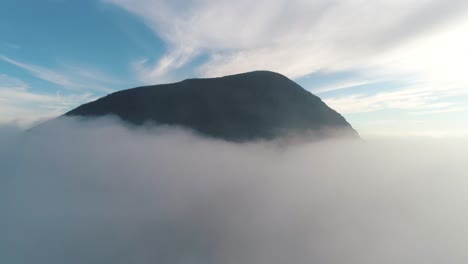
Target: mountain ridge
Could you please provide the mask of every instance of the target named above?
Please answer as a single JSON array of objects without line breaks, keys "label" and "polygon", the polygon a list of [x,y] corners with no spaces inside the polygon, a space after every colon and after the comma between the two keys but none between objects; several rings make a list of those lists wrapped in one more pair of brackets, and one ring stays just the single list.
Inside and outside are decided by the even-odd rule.
[{"label": "mountain ridge", "polygon": [[116,92],[105,96],[94,101],[80,106],[64,114],[64,116],[72,116],[95,117],[109,115],[114,115],[127,122],[136,125],[140,125],[150,122],[160,124],[187,127],[207,136],[224,139],[230,141],[247,141],[261,139],[271,139],[296,134],[304,134],[310,132],[317,134],[325,133],[321,136],[328,137],[325,131],[331,129],[342,130],[352,137],[358,137],[357,133],[345,119],[337,112],[326,105],[322,100],[283,75],[269,71],[255,71],[214,78],[193,78],[174,83],[142,86]]}]

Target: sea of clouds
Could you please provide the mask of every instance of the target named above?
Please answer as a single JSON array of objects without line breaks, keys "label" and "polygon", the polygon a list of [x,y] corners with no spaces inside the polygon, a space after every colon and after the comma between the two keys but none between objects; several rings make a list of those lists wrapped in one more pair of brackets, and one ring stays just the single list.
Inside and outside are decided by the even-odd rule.
[{"label": "sea of clouds", "polygon": [[93,121],[67,119],[24,132],[12,127],[0,127],[0,263],[95,264],[109,263],[160,264],[361,264],[468,263],[468,163],[466,157],[467,141],[460,139],[413,139],[358,141],[339,140],[315,142],[295,140],[291,142],[230,143],[201,137],[183,129],[167,127],[146,127],[137,129],[121,124],[118,120],[105,118]]}]

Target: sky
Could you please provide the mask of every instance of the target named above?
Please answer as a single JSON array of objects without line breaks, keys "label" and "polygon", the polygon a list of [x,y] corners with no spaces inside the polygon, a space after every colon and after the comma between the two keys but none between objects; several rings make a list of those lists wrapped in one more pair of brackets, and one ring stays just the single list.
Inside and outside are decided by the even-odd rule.
[{"label": "sky", "polygon": [[15,124],[26,127],[38,122],[57,116],[79,105],[116,91],[143,85],[172,82],[195,77],[214,77],[255,70],[270,70],[282,73],[321,98],[330,106],[342,114],[364,137],[387,136],[464,137],[468,134],[468,65],[468,2],[463,0],[318,0],[220,1],[198,0],[42,0],[3,0],[0,6],[0,124]]}]

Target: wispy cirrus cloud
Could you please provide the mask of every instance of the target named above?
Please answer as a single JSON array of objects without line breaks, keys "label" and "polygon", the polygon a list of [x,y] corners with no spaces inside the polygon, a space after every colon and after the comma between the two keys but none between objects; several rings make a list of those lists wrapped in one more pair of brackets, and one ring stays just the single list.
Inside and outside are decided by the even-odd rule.
[{"label": "wispy cirrus cloud", "polygon": [[80,66],[66,64],[62,65],[60,70],[51,69],[46,67],[24,62],[0,54],[0,60],[9,63],[22,69],[28,72],[35,77],[45,81],[59,86],[62,88],[70,90],[86,90],[102,92],[109,92],[113,91],[112,86],[121,81],[117,78],[109,75],[101,71],[87,67],[78,67]]},{"label": "wispy cirrus cloud", "polygon": [[182,67],[188,63],[197,55],[197,51],[190,48],[178,48],[173,50],[159,59],[156,63],[152,63],[147,59],[143,59],[133,62],[132,65],[133,70],[135,71],[139,80],[144,83],[149,84],[154,84],[175,81],[179,80],[175,76],[174,71]]},{"label": "wispy cirrus cloud", "polygon": [[397,49],[406,42],[422,35],[431,34],[434,29],[457,17],[460,17],[468,11],[468,3],[462,0],[438,1],[431,0],[389,1],[324,0],[316,1],[295,0],[291,1],[279,0],[254,2],[245,0],[233,1],[184,0],[180,1],[153,0],[105,0],[127,10],[141,17],[152,30],[167,42],[169,52],[160,61],[152,65],[147,65],[140,70],[154,73],[154,79],[182,67],[198,53],[207,53],[209,58],[197,68],[202,76],[216,76],[258,69],[268,69],[278,71],[294,78],[301,77],[318,70],[339,70],[360,67],[369,67],[384,54]]},{"label": "wispy cirrus cloud", "polygon": [[2,60],[16,66],[29,72],[36,77],[45,81],[56,84],[68,89],[72,88],[74,89],[81,88],[80,84],[73,83],[70,79],[59,73],[43,67],[37,65],[29,64],[15,60],[11,58],[1,55],[0,60]]},{"label": "wispy cirrus cloud", "polygon": [[341,82],[341,81],[315,89],[314,88],[313,92],[318,94],[321,93],[346,89],[351,89],[359,86],[373,84],[371,83],[377,82],[377,81],[365,79],[357,79],[355,80],[350,80]]}]

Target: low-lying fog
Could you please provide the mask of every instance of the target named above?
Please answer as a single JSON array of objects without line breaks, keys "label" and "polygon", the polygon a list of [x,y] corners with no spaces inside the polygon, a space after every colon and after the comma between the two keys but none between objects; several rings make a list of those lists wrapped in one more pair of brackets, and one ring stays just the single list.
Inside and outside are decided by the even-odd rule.
[{"label": "low-lying fog", "polygon": [[150,264],[382,264],[436,264],[468,263],[468,175],[467,142],[460,140],[406,140],[353,142],[347,141],[304,143],[296,141],[291,145],[271,142],[239,144],[201,138],[183,130],[171,128],[147,128],[137,130],[120,125],[116,120],[90,121],[64,120],[49,127],[22,133],[14,128],[3,127],[0,131],[0,263],[11,264],[37,263],[42,264]]}]

